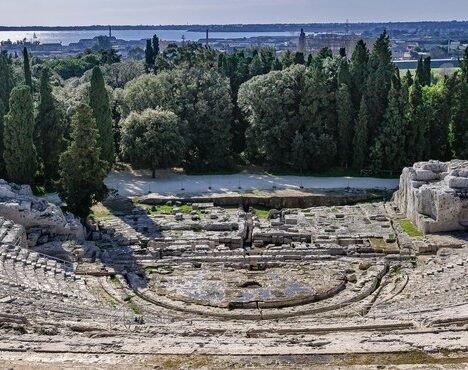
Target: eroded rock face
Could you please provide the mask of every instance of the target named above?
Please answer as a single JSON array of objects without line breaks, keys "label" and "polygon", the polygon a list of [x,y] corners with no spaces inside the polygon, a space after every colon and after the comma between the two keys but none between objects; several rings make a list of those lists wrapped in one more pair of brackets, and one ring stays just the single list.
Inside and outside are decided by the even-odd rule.
[{"label": "eroded rock face", "polygon": [[410,167],[405,168],[400,178],[400,186],[394,199],[397,206],[415,225],[421,231],[425,233],[456,231],[468,229],[468,161],[455,160],[448,162],[433,161],[419,162]]},{"label": "eroded rock face", "polygon": [[30,240],[30,246],[42,237],[50,239],[67,240],[84,240],[85,236],[85,232],[84,228],[79,221],[70,213],[65,214],[59,207],[33,195],[31,189],[28,185],[19,185],[8,183],[4,180],[0,180],[0,216],[15,223],[23,226],[32,237]]}]

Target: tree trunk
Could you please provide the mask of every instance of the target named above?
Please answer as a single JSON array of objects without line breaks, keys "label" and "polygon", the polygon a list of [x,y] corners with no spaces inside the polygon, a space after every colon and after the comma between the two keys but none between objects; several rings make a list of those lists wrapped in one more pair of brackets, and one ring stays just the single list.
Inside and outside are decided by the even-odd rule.
[{"label": "tree trunk", "polygon": [[152,178],[155,179],[156,175],[156,168],[154,167],[152,167]]}]

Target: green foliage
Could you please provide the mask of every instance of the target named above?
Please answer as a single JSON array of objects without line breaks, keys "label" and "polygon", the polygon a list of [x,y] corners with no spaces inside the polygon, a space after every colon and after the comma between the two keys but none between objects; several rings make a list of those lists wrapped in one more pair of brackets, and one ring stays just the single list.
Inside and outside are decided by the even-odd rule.
[{"label": "green foliage", "polygon": [[394,74],[394,67],[391,60],[390,41],[388,34],[385,31],[377,40],[368,63],[369,69],[366,87],[366,98],[369,116],[368,127],[369,139],[375,138],[380,132],[380,126],[388,106],[388,98]]},{"label": "green foliage", "polygon": [[29,86],[31,89],[31,91],[33,91],[32,78],[30,62],[29,58],[29,54],[27,49],[26,46],[23,50],[23,65],[24,71],[25,85]]},{"label": "green foliage", "polygon": [[401,171],[404,166],[408,164],[405,142],[408,128],[407,111],[407,102],[408,96],[406,86],[401,87],[393,86],[389,94],[388,108],[384,116],[384,120],[382,124],[381,132],[371,152],[371,162],[373,170],[378,170],[382,169],[387,170]]},{"label": "green foliage", "polygon": [[154,70],[155,66],[155,62],[156,56],[153,47],[152,40],[147,40],[145,52],[145,64],[146,70],[148,73]]},{"label": "green foliage", "polygon": [[179,126],[179,119],[173,112],[148,109],[140,114],[134,112],[124,121],[122,129],[122,149],[124,156],[129,159],[132,164],[142,164],[152,169],[153,173],[153,177],[155,177],[155,170],[159,168],[166,168],[180,163],[183,157],[184,151],[184,141],[180,133]]},{"label": "green foliage", "polygon": [[246,133],[248,146],[248,152],[251,159],[260,159],[280,165],[288,163],[291,150],[291,143],[297,130],[297,118],[303,88],[305,67],[301,66],[295,66],[281,71],[275,71],[265,75],[254,78],[242,85],[239,92],[239,105],[246,116],[250,125]]},{"label": "green foliage", "polygon": [[96,66],[101,66],[103,65],[117,63],[121,61],[121,57],[112,48],[107,50],[96,51],[88,50],[76,56],[53,60],[47,63],[49,67],[60,75],[64,79],[68,79],[74,77],[81,77],[87,71]]},{"label": "green foliage", "polygon": [[407,234],[412,237],[420,237],[424,235],[418,230],[416,228],[411,221],[412,220],[407,219],[403,219],[399,221],[400,225]]},{"label": "green foliage", "polygon": [[83,218],[89,214],[91,206],[102,198],[105,189],[103,181],[106,175],[106,162],[100,160],[100,156],[98,144],[98,132],[92,109],[88,106],[83,104],[78,107],[72,121],[72,132],[71,136],[72,140],[68,148],[60,157],[60,180],[59,185],[63,199],[67,202],[68,209],[77,215]]},{"label": "green foliage", "polygon": [[353,135],[354,131],[353,122],[353,109],[351,95],[348,85],[342,83],[338,90],[336,98],[338,126],[338,153],[341,166],[347,167],[347,166],[352,164],[353,144]]},{"label": "green foliage", "polygon": [[6,171],[4,159],[3,155],[4,153],[4,145],[3,141],[4,133],[4,123],[5,111],[5,107],[1,99],[0,100],[0,178],[5,178],[6,176]]},{"label": "green foliage", "polygon": [[50,72],[47,67],[43,69],[40,81],[40,101],[38,107],[38,113],[36,119],[36,133],[37,140],[36,145],[38,152],[43,164],[44,177],[47,185],[49,186],[59,179],[59,159],[61,154],[65,148],[64,136],[65,132],[64,120],[61,113],[58,108],[58,104],[52,93],[52,87],[50,83]]},{"label": "green foliage", "polygon": [[177,68],[171,71],[165,71],[155,75],[145,75],[129,83],[124,91],[124,100],[130,111],[141,112],[148,108],[169,110],[175,113],[181,120],[181,131],[186,143],[185,160],[190,167],[203,168],[220,168],[228,166],[230,161],[230,153],[232,109],[229,81],[213,69],[207,70],[199,68]]},{"label": "green foliage", "polygon": [[114,163],[115,159],[115,152],[113,132],[112,114],[111,113],[109,97],[106,89],[104,79],[100,68],[97,65],[92,72],[90,91],[89,94],[90,104],[97,126],[99,134],[98,139],[98,145],[100,149],[100,155],[102,159],[110,164]]},{"label": "green foliage", "polygon": [[10,181],[20,184],[32,184],[36,173],[37,167],[36,149],[34,143],[34,108],[30,86],[23,85],[13,89],[11,93],[9,106],[10,106],[9,112],[5,117],[5,123],[3,140],[4,148],[3,158],[4,158],[7,176]]},{"label": "green foliage", "polygon": [[7,57],[6,53],[0,52],[0,99],[3,103],[5,110],[5,112],[8,111],[10,95],[11,91],[14,87],[13,72],[11,62]]},{"label": "green foliage", "polygon": [[367,129],[368,125],[368,116],[367,103],[363,95],[361,102],[358,117],[355,124],[355,128],[353,142],[353,167],[358,170],[364,169],[366,165],[368,153],[369,153],[368,144],[368,133]]}]

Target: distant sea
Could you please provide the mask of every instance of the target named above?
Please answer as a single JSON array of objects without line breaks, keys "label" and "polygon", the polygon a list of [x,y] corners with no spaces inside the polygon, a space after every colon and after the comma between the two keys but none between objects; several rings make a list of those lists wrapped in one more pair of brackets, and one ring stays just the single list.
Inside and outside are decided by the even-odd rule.
[{"label": "distant sea", "polygon": [[[66,45],[77,42],[82,39],[91,39],[97,36],[109,34],[105,31],[101,30],[91,30],[89,31],[0,31],[0,41],[10,40],[14,42],[25,39],[29,41],[39,40],[41,44],[54,43],[62,43],[62,45]],[[156,33],[161,40],[170,41],[181,41],[183,35],[187,41],[197,41],[206,37],[205,33],[201,32],[189,32],[185,30],[161,30],[156,29],[152,30],[116,30],[111,33],[118,39],[129,41],[146,39],[150,38]],[[299,36],[299,32],[213,32],[209,34],[210,38],[230,39],[235,38],[246,38],[264,36]],[[35,33],[36,39],[33,38]]]}]

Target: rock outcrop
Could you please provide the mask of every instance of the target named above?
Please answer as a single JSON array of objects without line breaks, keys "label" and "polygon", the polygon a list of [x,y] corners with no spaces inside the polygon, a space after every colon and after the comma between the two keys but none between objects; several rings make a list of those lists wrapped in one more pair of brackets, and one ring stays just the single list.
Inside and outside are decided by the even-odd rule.
[{"label": "rock outcrop", "polygon": [[81,223],[71,213],[64,213],[59,207],[33,195],[31,188],[27,185],[20,186],[15,184],[9,183],[4,180],[0,180],[0,217],[2,217],[24,227],[28,235],[28,243],[30,247],[36,245],[38,241],[42,243],[55,240],[76,240],[80,241],[85,239],[85,230]]},{"label": "rock outcrop", "polygon": [[426,233],[457,231],[468,229],[468,161],[454,160],[449,162],[430,161],[417,163],[412,167],[405,168],[400,178],[400,186],[394,197],[395,204],[414,224],[421,232]]}]

